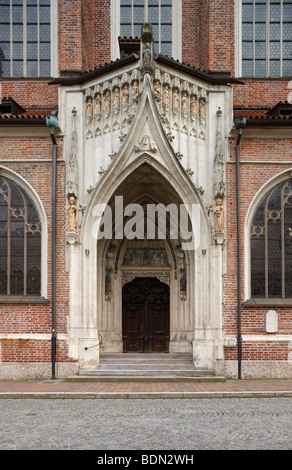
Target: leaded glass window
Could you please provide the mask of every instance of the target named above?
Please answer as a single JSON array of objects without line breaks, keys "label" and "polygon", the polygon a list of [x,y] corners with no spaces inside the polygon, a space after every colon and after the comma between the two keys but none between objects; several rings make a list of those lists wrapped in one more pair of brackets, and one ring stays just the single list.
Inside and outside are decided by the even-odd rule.
[{"label": "leaded glass window", "polygon": [[51,77],[51,0],[0,0],[0,78],[39,77]]},{"label": "leaded glass window", "polygon": [[154,47],[155,53],[159,53],[172,57],[172,0],[120,0],[120,33],[121,37],[140,37],[141,33],[141,29],[144,22],[149,22],[152,24],[154,40]]},{"label": "leaded glass window", "polygon": [[25,192],[11,180],[0,175],[0,295],[40,295],[41,279],[41,225],[36,208],[31,200]]},{"label": "leaded glass window", "polygon": [[253,218],[251,229],[251,297],[280,298],[292,297],[292,180],[289,180],[278,185],[266,195],[259,205]]},{"label": "leaded glass window", "polygon": [[292,76],[292,0],[242,0],[242,77],[268,77],[275,78]]}]

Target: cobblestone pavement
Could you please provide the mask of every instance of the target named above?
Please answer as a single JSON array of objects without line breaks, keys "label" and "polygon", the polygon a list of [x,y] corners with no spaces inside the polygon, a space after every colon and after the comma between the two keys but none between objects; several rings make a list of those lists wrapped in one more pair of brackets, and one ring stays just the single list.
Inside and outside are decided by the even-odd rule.
[{"label": "cobblestone pavement", "polygon": [[63,400],[7,399],[0,400],[0,450],[106,450],[110,451],[137,450],[166,450],[170,452],[176,450],[292,450],[292,398],[274,398],[179,399],[112,399],[67,399]]}]

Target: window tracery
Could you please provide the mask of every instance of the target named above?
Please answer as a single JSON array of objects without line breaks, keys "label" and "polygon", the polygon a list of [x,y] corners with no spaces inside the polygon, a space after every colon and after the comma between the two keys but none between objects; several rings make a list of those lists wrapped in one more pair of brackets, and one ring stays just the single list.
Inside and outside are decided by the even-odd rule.
[{"label": "window tracery", "polygon": [[252,221],[250,236],[251,246],[251,297],[280,298],[292,297],[292,179],[278,185],[274,188],[263,198],[256,211]]},{"label": "window tracery", "polygon": [[41,281],[41,225],[37,211],[32,201],[22,189],[9,179],[0,175],[0,295],[40,295]]}]

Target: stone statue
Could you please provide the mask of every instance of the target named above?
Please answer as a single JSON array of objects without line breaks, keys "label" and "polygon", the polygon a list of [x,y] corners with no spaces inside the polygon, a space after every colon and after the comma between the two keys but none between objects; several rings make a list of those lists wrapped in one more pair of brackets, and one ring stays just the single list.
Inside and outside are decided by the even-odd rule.
[{"label": "stone statue", "polygon": [[116,86],[114,90],[113,101],[113,106],[118,108],[120,105],[120,99],[119,88],[117,87]]},{"label": "stone statue", "polygon": [[166,84],[164,87],[163,96],[163,104],[167,104],[168,105],[170,100],[169,85]]},{"label": "stone statue", "polygon": [[150,136],[146,135],[144,135],[141,140],[142,141],[137,142],[135,146],[134,145],[134,149],[137,153],[137,151],[147,151],[156,152],[157,148],[157,147],[155,143],[150,141]]},{"label": "stone statue", "polygon": [[217,119],[216,142],[215,147],[214,170],[214,194],[215,198],[218,197],[223,197],[225,193],[225,184],[224,179],[225,163],[223,141],[223,137],[221,127],[222,112],[220,108],[217,112]]},{"label": "stone statue", "polygon": [[149,66],[151,63],[151,56],[150,45],[151,44],[147,43],[144,50],[143,55],[144,66]]},{"label": "stone statue", "polygon": [[69,205],[67,209],[67,231],[70,232],[77,232],[77,224],[78,214],[78,210],[75,204],[75,198],[74,196],[70,196],[69,201]]},{"label": "stone statue", "polygon": [[127,105],[129,102],[129,88],[128,84],[125,84],[123,88],[122,100],[122,104],[123,104]]},{"label": "stone statue", "polygon": [[214,171],[214,190],[215,196],[221,194],[219,195],[224,195],[225,191],[224,174],[224,156],[222,146],[222,136],[220,132],[218,132],[216,138],[216,148],[215,152]]},{"label": "stone statue", "polygon": [[134,98],[138,95],[139,89],[138,84],[138,80],[134,80],[132,87],[132,98]]},{"label": "stone statue", "polygon": [[182,96],[182,107],[183,111],[187,111],[188,109],[188,96],[186,92],[184,92]]},{"label": "stone statue", "polygon": [[106,91],[104,98],[104,103],[103,107],[104,111],[110,111],[111,103],[111,97],[109,89],[108,91]]},{"label": "stone statue", "polygon": [[222,202],[223,202],[221,197],[217,197],[215,201],[217,203],[216,204],[214,208],[214,216],[215,228],[215,232],[224,232],[225,227],[224,208],[222,204]]},{"label": "stone statue", "polygon": [[206,103],[205,99],[200,99],[200,107],[199,111],[200,117],[201,119],[205,119],[206,115]]},{"label": "stone statue", "polygon": [[92,117],[93,112],[92,99],[90,96],[87,100],[86,107],[86,116],[88,117]]},{"label": "stone statue", "polygon": [[179,106],[179,94],[177,89],[175,88],[173,92],[173,106],[174,108],[178,108]]},{"label": "stone statue", "polygon": [[196,116],[197,114],[197,100],[196,96],[193,95],[191,99],[190,110],[191,108],[191,114]]},{"label": "stone statue", "polygon": [[155,80],[154,87],[154,92],[156,96],[160,97],[161,95],[161,85],[159,80]]},{"label": "stone statue", "polygon": [[105,280],[105,293],[111,293],[111,271],[107,269],[106,271]]},{"label": "stone statue", "polygon": [[101,112],[101,96],[99,92],[96,96],[95,107],[95,114],[100,114]]},{"label": "stone statue", "polygon": [[71,147],[71,151],[69,157],[69,161],[67,177],[67,194],[77,194],[77,172],[78,174],[77,165],[77,140],[78,140],[76,128],[77,111],[75,107],[72,110],[72,128]]}]

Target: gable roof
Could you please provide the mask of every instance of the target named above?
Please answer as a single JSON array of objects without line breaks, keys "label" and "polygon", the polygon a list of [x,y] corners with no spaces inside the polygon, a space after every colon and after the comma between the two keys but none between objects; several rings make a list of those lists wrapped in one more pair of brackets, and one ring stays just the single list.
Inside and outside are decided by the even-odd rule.
[{"label": "gable roof", "polygon": [[[221,85],[219,84],[227,85],[231,83],[243,84],[243,82],[231,77],[229,73],[212,72],[208,72],[204,70],[201,70],[168,57],[161,54],[159,54],[154,57],[154,62],[170,66],[179,71],[183,72],[206,82]],[[134,62],[140,60],[140,54],[132,53],[121,58],[111,62],[109,64],[105,64],[87,72],[83,72],[78,76],[59,77],[48,84],[58,84],[67,86],[86,83],[86,82],[115,69]]]},{"label": "gable roof", "polygon": [[234,109],[234,117],[247,117],[246,125],[250,127],[255,126],[292,126],[292,105],[286,101],[279,101],[276,105],[269,109]]},{"label": "gable roof", "polygon": [[25,109],[11,97],[4,97],[0,99],[0,125],[41,125],[45,126],[46,124],[45,118],[54,110],[52,109],[36,108],[27,110]]}]

